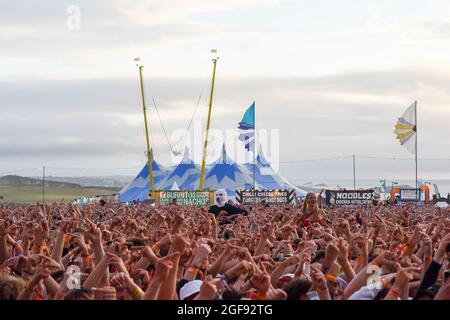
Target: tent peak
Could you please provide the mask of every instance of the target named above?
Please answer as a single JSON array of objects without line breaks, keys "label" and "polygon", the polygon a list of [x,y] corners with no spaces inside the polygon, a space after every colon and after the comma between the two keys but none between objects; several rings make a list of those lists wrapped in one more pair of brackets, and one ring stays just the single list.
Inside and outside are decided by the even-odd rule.
[{"label": "tent peak", "polygon": [[184,149],[184,152],[183,157],[181,161],[181,163],[187,163],[191,161],[190,158],[190,151],[188,146],[186,145]]}]

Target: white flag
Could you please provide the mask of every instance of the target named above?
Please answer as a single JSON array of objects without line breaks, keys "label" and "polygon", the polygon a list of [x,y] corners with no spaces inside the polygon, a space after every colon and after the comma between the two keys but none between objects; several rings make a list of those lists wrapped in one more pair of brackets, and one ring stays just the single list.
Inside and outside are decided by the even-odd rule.
[{"label": "white flag", "polygon": [[395,128],[394,132],[396,137],[405,148],[410,152],[414,154],[416,153],[416,146],[417,132],[416,123],[417,125],[416,118],[416,103],[413,103],[398,120],[396,124],[395,123]]}]

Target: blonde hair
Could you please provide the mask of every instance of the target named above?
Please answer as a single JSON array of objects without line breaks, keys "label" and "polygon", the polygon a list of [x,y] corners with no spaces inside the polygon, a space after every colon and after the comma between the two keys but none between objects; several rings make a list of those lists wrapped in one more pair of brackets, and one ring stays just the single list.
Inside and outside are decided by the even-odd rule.
[{"label": "blonde hair", "polygon": [[313,192],[308,192],[306,195],[305,199],[302,204],[301,209],[302,214],[302,218],[305,217],[307,209],[309,209],[308,201],[308,197],[313,196],[316,198],[316,202],[315,202],[312,214],[316,213],[320,218],[320,219],[324,219],[325,217],[325,213],[319,208],[318,204],[318,200],[316,194]]},{"label": "blonde hair", "polygon": [[0,300],[16,300],[17,298],[24,289],[25,287],[25,283],[22,279],[13,277],[9,275],[4,274],[0,274]]},{"label": "blonde hair", "polygon": [[306,195],[305,199],[302,204],[301,208],[301,212],[304,214],[305,214],[307,209],[309,209],[308,200],[308,199],[310,196],[314,196],[316,199],[316,201],[314,207],[314,212],[315,212],[319,211],[318,202],[317,203],[317,198],[314,192],[308,192]]}]

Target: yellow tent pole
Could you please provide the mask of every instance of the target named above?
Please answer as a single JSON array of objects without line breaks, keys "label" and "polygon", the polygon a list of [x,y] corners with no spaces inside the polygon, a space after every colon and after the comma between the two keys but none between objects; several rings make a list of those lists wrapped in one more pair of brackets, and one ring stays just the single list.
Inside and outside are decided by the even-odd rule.
[{"label": "yellow tent pole", "polygon": [[145,127],[146,139],[147,151],[147,155],[149,171],[149,176],[151,191],[151,197],[154,201],[155,200],[154,179],[153,180],[152,158],[150,144],[148,130],[145,99],[144,93],[143,82],[142,70],[143,66],[142,65],[138,65],[139,68],[140,82],[142,101],[144,117]]},{"label": "yellow tent pole", "polygon": [[206,132],[205,137],[203,152],[203,156],[202,163],[200,178],[199,191],[203,190],[204,177],[205,173],[206,153],[208,140],[208,136],[210,124],[212,105],[214,89],[215,80],[216,66],[218,58],[214,58],[212,59],[213,63],[213,72],[211,90],[210,94],[209,107],[207,122]]}]

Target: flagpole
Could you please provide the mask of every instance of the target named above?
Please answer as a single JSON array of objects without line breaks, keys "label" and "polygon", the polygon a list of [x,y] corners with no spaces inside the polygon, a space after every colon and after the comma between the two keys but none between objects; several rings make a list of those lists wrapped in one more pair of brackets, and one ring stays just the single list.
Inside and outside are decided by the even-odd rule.
[{"label": "flagpole", "polygon": [[42,182],[43,180],[42,187],[42,201],[44,208],[44,214],[45,212],[45,166],[43,166],[43,177]]},{"label": "flagpole", "polygon": [[353,155],[353,182],[354,190],[356,190],[356,177],[355,162],[355,155]]},{"label": "flagpole", "polygon": [[256,159],[256,146],[257,148],[256,141],[256,109],[255,102],[253,102],[254,108],[253,107],[254,113],[254,117],[253,121],[254,125],[254,146],[253,150],[254,162],[254,170],[253,185],[253,189],[256,190],[256,164],[257,166]]},{"label": "flagpole", "polygon": [[417,99],[415,102],[415,132],[416,136],[415,143],[415,174],[416,192],[416,200],[420,200],[418,198],[418,191],[417,191],[419,187],[418,186],[418,147],[417,149],[418,143],[418,134],[417,125],[418,121],[417,116]]}]

